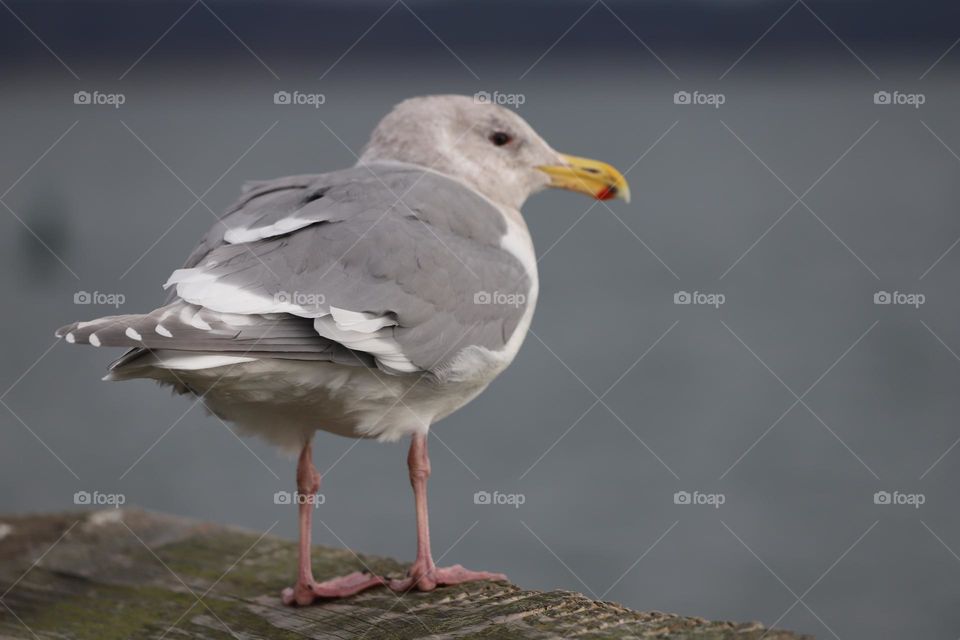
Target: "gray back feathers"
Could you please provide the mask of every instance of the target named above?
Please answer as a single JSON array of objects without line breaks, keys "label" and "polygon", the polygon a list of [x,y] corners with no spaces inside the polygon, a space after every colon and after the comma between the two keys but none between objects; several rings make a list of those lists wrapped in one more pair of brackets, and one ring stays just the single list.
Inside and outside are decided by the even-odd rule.
[{"label": "gray back feathers", "polygon": [[222,353],[317,359],[376,366],[393,373],[435,370],[470,344],[494,351],[502,349],[518,325],[527,304],[521,295],[508,304],[489,304],[489,293],[526,293],[532,283],[520,262],[500,245],[507,228],[502,213],[485,198],[456,180],[406,164],[379,164],[320,175],[288,177],[247,185],[241,198],[206,235],[183,267],[172,275],[168,284],[176,289],[173,303],[142,316],[120,316],[66,326],[59,332],[73,342]]}]

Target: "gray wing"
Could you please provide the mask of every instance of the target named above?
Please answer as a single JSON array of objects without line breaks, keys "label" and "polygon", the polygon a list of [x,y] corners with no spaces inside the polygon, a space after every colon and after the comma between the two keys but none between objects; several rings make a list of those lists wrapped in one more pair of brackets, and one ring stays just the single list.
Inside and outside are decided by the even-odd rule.
[{"label": "gray wing", "polygon": [[[173,273],[166,286],[175,286],[179,304],[195,309],[202,322],[180,322],[177,331],[160,323],[171,338],[152,331],[149,347],[240,352],[255,343],[254,350],[269,350],[275,344],[292,357],[334,358],[351,352],[391,373],[437,370],[463,349],[472,345],[499,352],[515,331],[526,308],[530,278],[517,258],[500,246],[507,229],[502,214],[487,200],[455,180],[414,168],[376,165],[316,176],[297,176],[249,185],[241,199],[206,236],[183,268]],[[242,333],[231,339],[238,317],[256,326],[257,336],[240,345]],[[214,330],[213,314],[220,314],[227,326]],[[246,327],[247,339],[255,330]]]}]

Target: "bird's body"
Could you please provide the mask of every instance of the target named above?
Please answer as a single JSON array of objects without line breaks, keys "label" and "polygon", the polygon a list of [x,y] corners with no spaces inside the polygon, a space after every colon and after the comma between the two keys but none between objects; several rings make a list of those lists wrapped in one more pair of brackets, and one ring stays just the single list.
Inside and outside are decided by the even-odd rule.
[{"label": "bird's body", "polygon": [[[425,433],[429,425],[455,411],[475,397],[486,387],[486,382],[467,382],[444,386],[412,374],[397,376],[377,375],[368,368],[351,367],[331,363],[265,358],[231,366],[207,368],[189,372],[177,371],[176,375],[189,386],[188,391],[202,396],[206,407],[219,418],[237,424],[242,434],[259,436],[289,451],[298,451],[317,429],[348,437],[376,438],[390,442],[415,433]],[[183,383],[167,371],[158,368],[149,375],[176,387]]]},{"label": "bird's body", "polygon": [[[182,392],[197,394],[214,414],[287,449],[298,449],[317,428],[344,436],[395,440],[427,428],[474,398],[515,358],[531,320],[539,286],[532,240],[519,212],[479,196],[462,182],[410,165],[376,163],[341,172],[257,182],[208,235],[184,268],[172,276],[179,300],[150,314],[110,317],[64,329],[68,341],[140,347],[114,364],[107,379],[153,378]],[[436,347],[429,344],[437,334],[423,335],[407,357],[395,327],[405,319],[369,311],[377,307],[347,308],[353,300],[344,296],[366,279],[371,287],[395,289],[378,295],[381,301],[410,298],[408,315],[421,315],[421,308],[447,306]],[[274,265],[264,241],[274,239],[291,251],[288,236],[314,224],[329,224],[361,198],[381,205],[358,212],[340,229],[323,230],[329,255],[305,257],[314,262],[306,279],[283,260]],[[366,272],[351,274],[343,264],[353,253],[367,264],[382,261],[391,280],[382,284]],[[211,284],[205,266],[230,253],[239,266]],[[440,221],[420,199],[428,193],[462,205],[445,208]],[[423,285],[401,281],[404,274],[414,280],[427,256],[433,263]],[[512,292],[508,311],[501,310],[493,296]],[[389,256],[377,253],[391,236],[397,245]],[[365,313],[366,328],[355,323],[356,313]],[[244,284],[230,285],[238,270]],[[371,356],[381,359],[379,366],[371,366]],[[432,314],[421,321],[438,324]],[[283,283],[273,282],[284,268]],[[476,299],[489,292],[489,303]],[[324,246],[310,237],[309,246]],[[395,234],[408,232],[406,242]],[[236,249],[257,242],[254,249]],[[399,305],[385,313],[397,315]]]},{"label": "bird's body", "polygon": [[[531,238],[519,209],[529,195],[547,186],[573,189],[601,199],[629,196],[624,178],[607,164],[557,153],[515,112],[460,96],[432,96],[404,101],[381,121],[356,167],[324,174],[292,176],[250,184],[166,284],[173,292],[167,304],[148,313],[107,317],[69,325],[58,332],[67,342],[133,348],[112,366],[107,380],[150,378],[199,397],[214,414],[274,443],[300,452],[297,476],[299,493],[310,496],[320,485],[311,462],[311,440],[317,429],[345,436],[394,440],[411,435],[409,467],[417,505],[418,553],[408,578],[389,582],[394,590],[423,589],[475,579],[499,579],[501,575],[434,566],[430,553],[426,503],[426,479],[429,475],[426,440],[430,426],[478,396],[514,359],[530,326],[538,291],[537,264]],[[309,564],[311,505],[300,504],[301,564],[296,588],[284,591],[284,602],[306,604],[317,598],[345,596],[388,581],[361,573],[316,583]]]}]

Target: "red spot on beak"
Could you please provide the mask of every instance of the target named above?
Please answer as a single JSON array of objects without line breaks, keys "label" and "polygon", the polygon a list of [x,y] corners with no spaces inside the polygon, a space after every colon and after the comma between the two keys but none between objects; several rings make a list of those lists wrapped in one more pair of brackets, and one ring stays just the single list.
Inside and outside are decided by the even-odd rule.
[{"label": "red spot on beak", "polygon": [[612,199],[616,197],[618,192],[617,188],[613,186],[606,186],[600,191],[595,195],[596,198],[603,201]]}]

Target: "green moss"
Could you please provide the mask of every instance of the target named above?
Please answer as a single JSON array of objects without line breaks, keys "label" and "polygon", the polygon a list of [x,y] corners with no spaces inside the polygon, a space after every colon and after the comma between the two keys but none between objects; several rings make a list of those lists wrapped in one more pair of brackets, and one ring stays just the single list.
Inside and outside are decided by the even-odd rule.
[{"label": "green moss", "polygon": [[195,600],[191,595],[172,592],[166,588],[149,586],[133,587],[126,586],[116,587],[98,585],[64,598],[54,598],[18,614],[35,633],[46,631],[61,637],[97,640],[121,640],[131,638],[146,637],[148,629],[159,627],[164,629],[175,621]]},{"label": "green moss", "polygon": [[[256,535],[228,531],[195,536],[154,550],[161,560],[188,583],[209,584],[219,580],[217,590],[230,592],[242,597],[251,597],[265,593],[277,593],[294,580],[297,561],[297,549],[294,543],[271,538],[258,539]],[[393,560],[361,555],[359,560],[348,550],[316,549],[313,555],[312,569],[318,578],[341,575],[368,567],[381,574],[402,574],[406,567]]]}]

